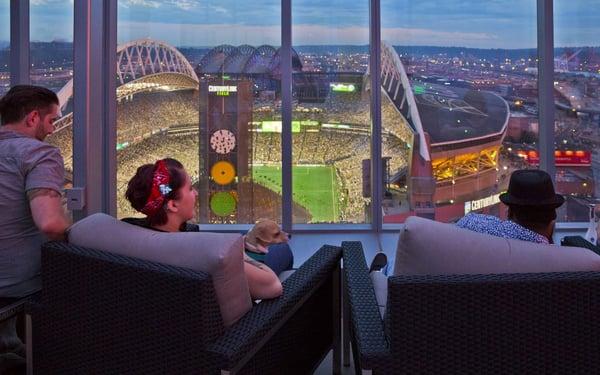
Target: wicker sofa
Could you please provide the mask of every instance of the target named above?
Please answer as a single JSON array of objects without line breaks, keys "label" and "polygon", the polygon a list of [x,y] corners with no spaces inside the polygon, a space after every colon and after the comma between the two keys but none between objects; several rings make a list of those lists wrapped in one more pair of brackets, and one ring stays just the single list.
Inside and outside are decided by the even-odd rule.
[{"label": "wicker sofa", "polygon": [[339,371],[340,301],[340,269],[341,247],[324,246],[284,282],[284,293],[280,298],[260,302],[234,324],[227,328],[223,325],[210,277],[205,273],[62,243],[51,242],[44,245],[42,251],[43,286],[40,303],[33,308],[34,373],[47,374],[115,374],[132,373],[155,374],[211,374],[222,373],[263,374],[290,373],[305,374],[314,370],[330,349],[334,349],[334,371]]},{"label": "wicker sofa", "polygon": [[387,305],[383,319],[379,309],[372,277],[369,273],[360,242],[346,242],[342,244],[344,263],[344,316],[349,318],[347,328],[353,351],[356,373],[391,374],[550,374],[599,373],[600,367],[600,272],[556,272],[526,273],[418,275],[400,275],[387,277]]}]

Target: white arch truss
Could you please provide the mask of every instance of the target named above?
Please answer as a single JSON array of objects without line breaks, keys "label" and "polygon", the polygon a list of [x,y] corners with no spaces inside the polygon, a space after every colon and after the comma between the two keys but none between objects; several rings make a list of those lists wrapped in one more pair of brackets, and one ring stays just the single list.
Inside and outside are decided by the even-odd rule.
[{"label": "white arch truss", "polygon": [[398,109],[406,120],[410,123],[419,138],[419,154],[426,160],[430,160],[430,155],[425,138],[424,131],[410,82],[407,75],[403,64],[394,48],[389,44],[384,41],[381,45],[381,86],[385,93]]},{"label": "white arch truss", "polygon": [[[120,86],[132,81],[137,80],[145,76],[155,75],[163,73],[180,74],[188,77],[198,83],[198,78],[193,68],[187,59],[174,47],[163,42],[150,39],[138,39],[118,46],[117,51],[117,67],[116,71]],[[73,94],[73,78],[58,92],[60,107],[64,107]]]}]

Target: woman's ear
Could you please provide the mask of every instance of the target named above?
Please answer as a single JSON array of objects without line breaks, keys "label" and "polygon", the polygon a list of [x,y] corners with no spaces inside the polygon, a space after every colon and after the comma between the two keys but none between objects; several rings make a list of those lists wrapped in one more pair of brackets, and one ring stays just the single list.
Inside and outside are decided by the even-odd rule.
[{"label": "woman's ear", "polygon": [[166,207],[168,212],[172,212],[174,213],[178,211],[178,206],[175,200],[170,199],[170,200],[167,201],[167,203]]}]

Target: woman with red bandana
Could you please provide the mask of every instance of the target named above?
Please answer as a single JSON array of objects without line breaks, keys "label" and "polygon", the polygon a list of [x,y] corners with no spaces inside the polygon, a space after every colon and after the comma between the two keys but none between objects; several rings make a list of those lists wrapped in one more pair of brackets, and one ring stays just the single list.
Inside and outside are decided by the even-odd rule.
[{"label": "woman with red bandana", "polygon": [[[174,159],[167,158],[158,161],[154,164],[147,164],[138,168],[135,175],[129,180],[126,196],[133,208],[147,216],[143,219],[128,218],[123,220],[129,223],[164,232],[197,231],[197,227],[189,228],[186,222],[193,218],[198,194],[193,187],[189,176],[180,162]],[[244,270],[247,277],[251,296],[255,299],[265,299],[278,297],[282,292],[282,286],[277,276],[269,267],[264,264],[245,257]]]}]

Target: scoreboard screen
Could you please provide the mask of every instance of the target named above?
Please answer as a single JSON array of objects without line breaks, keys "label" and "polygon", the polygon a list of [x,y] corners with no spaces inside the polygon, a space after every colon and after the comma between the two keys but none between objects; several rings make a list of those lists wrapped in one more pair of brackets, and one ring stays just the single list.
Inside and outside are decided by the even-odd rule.
[{"label": "scoreboard screen", "polygon": [[333,92],[344,92],[348,93],[355,92],[357,87],[353,84],[341,83],[330,83],[330,87]]}]

